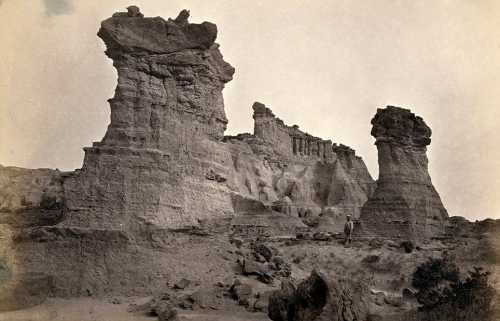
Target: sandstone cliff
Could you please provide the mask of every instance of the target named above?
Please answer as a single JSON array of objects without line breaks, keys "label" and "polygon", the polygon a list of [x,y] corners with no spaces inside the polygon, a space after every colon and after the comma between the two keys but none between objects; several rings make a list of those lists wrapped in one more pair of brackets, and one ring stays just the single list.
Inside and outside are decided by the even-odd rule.
[{"label": "sandstone cliff", "polygon": [[[37,204],[48,188],[37,185],[24,185],[24,181],[36,181],[37,171],[24,170],[25,179],[17,185],[15,193],[0,191],[4,212],[14,212],[23,200],[35,204],[28,215],[33,223],[12,225],[12,214],[4,215],[0,221],[12,230],[17,263],[34,272],[54,277],[53,291],[58,295],[83,295],[87,293],[132,292],[142,293],[155,290],[156,282],[167,279],[180,268],[177,262],[188,263],[176,249],[176,244],[190,240],[189,247],[197,243],[185,231],[202,226],[208,222],[224,220],[227,228],[243,233],[294,235],[296,231],[306,227],[301,219],[322,213],[331,218],[325,226],[338,229],[347,213],[358,216],[361,208],[373,191],[374,183],[361,158],[349,147],[335,144],[303,132],[296,126],[287,126],[266,107],[258,102],[253,106],[255,123],[254,134],[242,134],[234,137],[224,136],[227,120],[224,109],[222,90],[235,71],[223,58],[216,43],[217,27],[209,22],[198,24],[188,23],[189,11],[183,10],[176,19],[144,18],[137,7],[130,7],[128,12],[119,12],[103,22],[98,33],[106,45],[106,51],[118,73],[118,81],[114,97],[110,99],[111,120],[103,140],[86,149],[82,168],[72,172],[47,174],[55,177],[57,193],[54,203],[57,210],[50,220],[41,219],[44,213]],[[193,256],[188,273],[193,276],[213,275],[203,269],[211,265],[223,267],[229,264],[219,260],[202,267]],[[15,171],[10,168],[0,168],[1,175],[11,182]],[[218,246],[201,240],[205,252],[209,253]]]},{"label": "sandstone cliff", "polygon": [[[235,137],[228,136],[224,140],[229,143],[236,166],[231,179],[238,181],[235,188],[242,194],[248,194],[264,202],[282,202],[286,197],[291,201],[291,205],[299,214],[308,212],[312,213],[351,214],[357,217],[362,206],[374,190],[374,183],[362,159],[348,146],[334,144],[329,140],[325,140],[311,135],[300,130],[297,125],[288,126],[263,104],[256,102],[253,106],[255,123],[253,135],[247,134],[242,134]],[[257,157],[251,164],[247,163],[252,157],[242,157],[236,146],[251,149],[247,153]],[[256,169],[253,174],[252,167]]]},{"label": "sandstone cliff", "polygon": [[111,112],[111,122],[103,140],[86,149],[83,168],[65,182],[69,214],[65,224],[69,226],[103,227],[119,229],[142,229],[150,226],[174,228],[186,225],[196,225],[198,219],[221,216],[232,212],[230,198],[224,185],[207,181],[205,175],[212,170],[218,173],[227,171],[224,164],[228,156],[227,151],[217,143],[222,138],[227,121],[224,110],[222,92],[225,83],[231,79],[235,69],[223,60],[216,43],[217,27],[212,23],[188,24],[188,12],[184,11],[175,19],[145,18],[140,15],[117,14],[103,22],[98,34],[107,46],[107,55],[111,58],[118,73],[118,83],[114,97],[110,100]]},{"label": "sandstone cliff", "polygon": [[421,117],[416,116],[408,110],[402,108],[389,106],[384,109],[379,109],[372,121],[373,128],[371,133],[375,138],[378,151],[379,175],[375,192],[369,199],[362,208],[361,221],[365,233],[391,237],[418,238],[434,236],[438,233],[443,232],[444,224],[448,216],[439,196],[432,183],[428,171],[428,160],[426,154],[426,146],[430,144],[431,130],[425,123]]},{"label": "sandstone cliff", "polygon": [[[222,96],[223,85],[230,81],[235,70],[224,61],[216,43],[217,27],[210,23],[190,24],[185,9],[176,19],[145,18],[134,5],[104,21],[99,33],[118,72],[118,83],[111,105],[111,121],[103,140],[86,149],[82,168],[69,173],[46,169],[25,169],[0,166],[0,311],[25,308],[42,302],[49,295],[60,297],[84,296],[93,298],[50,301],[47,318],[35,308],[7,315],[5,319],[24,320],[35,317],[44,320],[75,318],[75,312],[93,320],[126,319],[157,316],[159,320],[183,319],[198,320],[269,320],[266,314],[273,320],[429,320],[419,316],[412,280],[413,271],[430,257],[457,261],[463,272],[480,265],[492,270],[498,285],[499,239],[500,222],[488,220],[474,224],[460,218],[449,219],[428,174],[426,148],[432,132],[422,119],[405,109],[394,107],[380,108],[371,123],[379,154],[380,176],[376,185],[361,158],[349,147],[310,135],[295,125],[289,127],[261,102],[253,104],[254,132],[224,137],[227,122]],[[346,214],[356,217],[360,219],[352,245],[344,245],[342,229]],[[94,302],[107,307],[105,311],[95,309]],[[153,294],[154,298],[144,305],[144,297]],[[405,239],[420,240],[417,246]]]}]

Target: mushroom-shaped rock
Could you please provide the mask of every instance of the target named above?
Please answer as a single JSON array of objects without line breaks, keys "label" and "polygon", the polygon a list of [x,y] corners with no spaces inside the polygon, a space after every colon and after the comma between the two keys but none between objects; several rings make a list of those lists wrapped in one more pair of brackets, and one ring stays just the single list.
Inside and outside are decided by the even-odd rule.
[{"label": "mushroom-shaped rock", "polygon": [[[227,122],[223,102],[222,91],[226,83],[232,79],[234,68],[224,61],[215,41],[217,34],[217,26],[209,21],[198,24],[188,23],[189,11],[183,10],[176,19],[165,20],[160,17],[130,18],[141,15],[137,7],[131,6],[126,17],[115,15],[102,22],[98,35],[107,46],[106,54],[111,58],[118,72],[118,84],[114,98],[110,100],[111,108],[111,122],[103,142],[105,144],[165,150],[175,149],[179,137],[188,137],[188,133],[173,133],[174,129],[180,131],[181,127],[176,125],[180,119],[191,118],[201,124],[190,126],[194,129],[199,128],[195,136],[205,135],[222,140]],[[146,120],[146,115],[151,115],[151,120]],[[173,114],[166,118],[166,113]]]},{"label": "mushroom-shaped rock", "polygon": [[371,133],[375,138],[378,151],[379,177],[375,191],[362,208],[361,213],[362,231],[366,234],[398,238],[417,239],[435,235],[443,231],[445,222],[448,215],[435,188],[432,183],[428,170],[428,159],[426,153],[426,146],[430,144],[431,130],[421,117],[417,116],[407,109],[389,106],[384,109],[379,109],[372,121],[373,127]]}]

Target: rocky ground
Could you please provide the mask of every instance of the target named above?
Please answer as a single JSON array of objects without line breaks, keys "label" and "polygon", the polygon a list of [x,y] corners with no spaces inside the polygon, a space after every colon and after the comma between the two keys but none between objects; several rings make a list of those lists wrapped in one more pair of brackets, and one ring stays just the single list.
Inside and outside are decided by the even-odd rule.
[{"label": "rocky ground", "polygon": [[[70,299],[47,298],[43,304],[27,309],[0,313],[0,320],[177,320],[214,320],[270,320],[268,314],[277,307],[276,300],[269,305],[273,292],[290,286],[295,287],[317,270],[328,282],[328,291],[334,291],[336,298],[342,298],[341,307],[329,308],[338,311],[347,308],[353,311],[351,315],[343,316],[337,320],[398,320],[418,307],[410,280],[417,266],[429,259],[446,257],[458,263],[462,272],[466,272],[474,266],[484,267],[493,273],[492,282],[500,289],[500,272],[499,265],[500,241],[497,222],[467,223],[457,219],[458,223],[450,225],[448,237],[443,237],[416,244],[410,244],[382,238],[355,238],[352,244],[344,245],[340,234],[321,232],[316,228],[310,228],[294,236],[274,236],[249,238],[233,232],[229,226],[207,224],[198,229],[184,231],[190,241],[176,245],[183,255],[177,257],[178,272],[154,293],[144,297],[92,296]],[[217,271],[204,271],[204,263]],[[320,302],[321,295],[316,293],[313,302]],[[215,245],[212,251],[208,252],[205,244]],[[327,311],[327,307],[319,307],[320,311]],[[213,262],[226,262],[215,266]]]}]

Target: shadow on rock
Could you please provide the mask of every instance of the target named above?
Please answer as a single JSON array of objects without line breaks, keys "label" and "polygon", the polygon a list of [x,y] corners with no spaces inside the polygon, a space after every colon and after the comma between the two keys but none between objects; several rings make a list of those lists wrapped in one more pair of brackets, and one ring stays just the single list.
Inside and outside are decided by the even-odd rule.
[{"label": "shadow on rock", "polygon": [[283,282],[280,290],[273,293],[269,300],[269,307],[268,316],[274,321],[356,321],[365,320],[367,315],[367,307],[366,303],[363,299],[363,291],[361,286],[341,280],[338,281],[328,278],[323,274],[314,270],[310,276],[296,287],[290,282]]}]

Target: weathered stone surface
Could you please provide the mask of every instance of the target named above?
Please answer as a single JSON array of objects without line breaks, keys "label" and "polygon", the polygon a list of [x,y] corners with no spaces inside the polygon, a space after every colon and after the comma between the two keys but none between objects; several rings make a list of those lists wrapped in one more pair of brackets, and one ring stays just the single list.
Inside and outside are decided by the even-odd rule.
[{"label": "weathered stone surface", "polygon": [[[175,242],[192,242],[196,235],[180,237],[174,241],[168,239],[174,231],[186,231],[207,221],[233,219],[230,224],[236,234],[247,234],[252,236],[295,235],[297,231],[306,228],[300,217],[310,213],[317,214],[328,207],[343,215],[349,213],[357,217],[362,206],[373,191],[374,183],[363,162],[350,148],[315,137],[299,130],[297,126],[287,126],[262,104],[254,103],[255,134],[244,134],[233,137],[224,136],[227,120],[224,109],[222,90],[235,71],[223,58],[216,43],[217,27],[211,23],[192,24],[188,20],[190,12],[183,10],[176,19],[144,18],[138,7],[132,6],[104,21],[98,33],[107,47],[106,53],[112,60],[119,77],[114,97],[110,99],[111,120],[103,140],[83,149],[85,154],[82,168],[69,173],[41,170],[34,171],[0,168],[0,184],[19,186],[18,190],[0,190],[0,225],[16,244],[17,254],[11,265],[18,264],[54,277],[54,293],[62,296],[128,292],[148,293],[163,284],[161,280],[178,268],[174,258],[180,258]],[[272,203],[285,199],[284,214],[272,211]],[[183,276],[193,280],[203,274],[193,269]],[[25,220],[12,220],[13,215],[30,217]],[[44,213],[54,214],[47,220]],[[162,248],[162,255],[157,254],[157,248]],[[206,251],[210,243],[201,245]],[[9,242],[4,248],[9,249],[13,245]],[[219,266],[228,263],[210,262]]]},{"label": "weathered stone surface", "polygon": [[372,134],[375,138],[378,151],[379,175],[375,192],[363,206],[361,218],[364,233],[393,237],[416,238],[431,236],[443,231],[444,223],[448,216],[439,196],[432,183],[428,171],[428,160],[426,154],[426,146],[430,144],[431,130],[420,117],[416,116],[409,110],[397,107],[388,106],[384,109],[379,109],[372,121],[373,126]]},{"label": "weathered stone surface", "polygon": [[158,321],[173,321],[178,320],[177,313],[177,312],[173,306],[167,303],[163,303],[162,305],[158,305],[156,309],[156,313],[158,316]]},{"label": "weathered stone surface", "polygon": [[4,167],[0,165],[0,224],[8,224],[15,227],[28,226],[53,225],[62,219],[62,214],[64,207],[64,201],[63,180],[62,173],[57,170],[43,169],[26,169],[14,167]]},{"label": "weathered stone surface", "polygon": [[218,309],[222,306],[223,302],[223,296],[222,289],[218,288],[201,288],[192,293],[190,297],[192,298],[193,304],[195,308],[208,309]]},{"label": "weathered stone surface", "polygon": [[[441,255],[460,260],[463,271],[479,264],[496,267],[500,261],[499,222],[490,220],[473,223],[457,217],[447,220],[445,233],[422,244],[407,240],[387,240],[383,237],[358,239],[351,248],[339,245],[346,213],[358,217],[362,205],[361,227],[356,219],[355,230],[369,235],[399,237],[431,236],[440,231],[447,215],[429,179],[425,149],[430,142],[430,130],[423,121],[406,110],[392,107],[379,111],[373,121],[381,165],[381,175],[376,193],[372,196],[375,185],[361,159],[349,147],[309,135],[295,126],[287,126],[261,103],[254,103],[255,132],[224,137],[226,121],[221,91],[235,70],[223,60],[215,42],[216,28],[211,23],[189,24],[189,11],[183,10],[176,19],[144,18],[138,7],[132,6],[103,22],[100,34],[118,71],[118,85],[111,106],[111,123],[103,140],[86,149],[83,169],[67,173],[51,170],[31,170],[0,166],[0,311],[39,304],[49,295],[64,297],[77,296],[116,297],[111,301],[119,306],[124,297],[154,295],[153,300],[134,311],[157,315],[160,320],[190,319],[197,320],[263,320],[267,311],[273,320],[402,320],[408,309],[417,309],[415,295],[409,290],[412,271],[424,257]],[[297,287],[291,281],[304,278],[315,268],[330,272],[328,276],[315,272]],[[256,314],[239,318],[237,302]],[[367,295],[365,285],[373,286],[373,296]],[[91,317],[100,319],[91,304]],[[274,292],[280,282],[282,291]]]},{"label": "weathered stone surface", "polygon": [[114,14],[112,18],[106,20],[102,23],[102,27],[98,34],[106,43],[108,47],[107,53],[111,56],[120,55],[124,53],[137,53],[146,55],[154,53],[162,54],[180,51],[187,49],[208,49],[213,45],[217,35],[217,28],[215,24],[209,22],[205,22],[201,24],[192,24],[188,22],[189,14],[188,10],[183,10],[176,19],[165,21],[162,17],[144,18],[137,6],[130,6],[127,13],[120,13]]},{"label": "weathered stone surface", "polygon": [[239,193],[248,194],[265,202],[275,202],[275,209],[293,215],[308,211],[319,213],[325,207],[333,208],[340,212],[358,217],[361,208],[373,191],[374,183],[362,159],[353,150],[346,146],[334,144],[330,141],[315,137],[299,130],[297,125],[288,126],[263,104],[257,102],[253,104],[254,134],[243,134],[236,136],[226,136],[225,141],[232,144],[232,155],[236,170],[230,179],[230,183],[238,186]]},{"label": "weathered stone surface", "polygon": [[286,126],[261,104],[254,104],[255,133],[246,139],[232,139],[227,137],[221,142],[227,122],[223,104],[222,91],[225,83],[231,80],[235,69],[224,61],[215,42],[217,30],[212,23],[192,24],[188,22],[189,12],[183,11],[176,19],[144,18],[137,7],[131,6],[126,13],[119,13],[104,21],[98,34],[107,45],[107,53],[118,72],[118,83],[114,97],[110,99],[111,121],[103,141],[86,148],[83,168],[64,178],[64,197],[67,201],[63,226],[96,229],[125,230],[134,233],[141,233],[152,228],[176,228],[198,224],[202,220],[235,215],[241,202],[235,203],[234,193],[269,205],[280,199],[289,200],[288,209],[293,212],[309,211],[320,212],[322,207],[329,206],[358,215],[359,210],[372,191],[373,182],[361,159],[349,148],[335,145],[302,132],[296,127]]},{"label": "weathered stone surface", "polygon": [[187,279],[183,278],[174,284],[174,289],[184,289],[188,287],[191,283],[192,282]]},{"label": "weathered stone surface", "polygon": [[309,278],[300,283],[296,288],[291,284],[285,282],[282,286],[281,290],[272,294],[269,300],[268,315],[274,321],[348,321],[365,320],[367,316],[367,306],[362,289],[358,286],[353,284],[349,284],[343,281],[337,281],[327,277],[321,273],[313,271]]},{"label": "weathered stone surface", "polygon": [[231,199],[225,182],[230,155],[223,145],[218,142],[223,136],[227,121],[224,109],[222,94],[223,85],[232,78],[235,69],[223,60],[215,40],[217,32],[216,26],[210,23],[192,24],[187,21],[189,14],[184,10],[177,19],[147,18],[136,16],[115,16],[104,21],[98,34],[106,44],[108,56],[112,58],[118,73],[118,83],[114,97],[110,100],[111,112],[111,122],[103,140],[86,149],[83,168],[65,181],[65,191],[68,200],[68,217],[64,224],[93,228],[124,229],[139,232],[148,226],[159,228],[175,228],[198,224],[199,220],[233,214]]},{"label": "weathered stone surface", "polygon": [[[234,68],[224,61],[216,43],[217,29],[213,23],[192,24],[187,21],[189,14],[184,10],[177,19],[166,21],[159,17],[153,18],[129,18],[113,17],[103,21],[98,34],[108,47],[106,53],[112,58],[118,73],[118,84],[114,98],[110,101],[112,113],[110,126],[103,141],[104,145],[114,145],[130,147],[151,148],[173,151],[179,148],[182,141],[190,138],[188,133],[205,134],[215,137],[222,137],[227,121],[225,114],[222,95],[224,84],[232,79]],[[192,123],[194,128],[181,128],[186,121]],[[183,132],[184,136],[172,137]]]},{"label": "weathered stone surface", "polygon": [[34,268],[34,274],[31,269],[25,267],[15,241],[17,233],[24,228],[35,228],[43,226],[52,226],[63,220],[65,205],[63,185],[63,174],[57,170],[43,169],[25,169],[14,167],[6,167],[0,166],[0,310],[12,310],[24,308],[43,302],[52,289],[51,284],[51,278],[43,261],[36,263],[44,266],[40,269]]},{"label": "weathered stone surface", "polygon": [[234,284],[231,286],[230,291],[232,296],[238,303],[239,304],[244,306],[248,306],[249,303],[253,293],[253,290],[250,284],[242,283],[238,280],[235,280]]},{"label": "weathered stone surface", "polygon": [[28,308],[39,304],[46,300],[52,289],[52,279],[48,276],[42,274],[28,273],[15,275],[17,276],[4,283],[0,282],[0,312],[9,311]]},{"label": "weathered stone surface", "polygon": [[298,216],[298,212],[296,207],[288,196],[284,196],[279,200],[273,202],[272,205],[273,210],[292,216]]},{"label": "weathered stone surface", "polygon": [[269,266],[265,264],[257,262],[253,260],[245,259],[239,260],[239,262],[243,275],[250,276],[255,276],[261,281],[265,283],[271,283],[273,279],[271,272],[272,272]]}]

